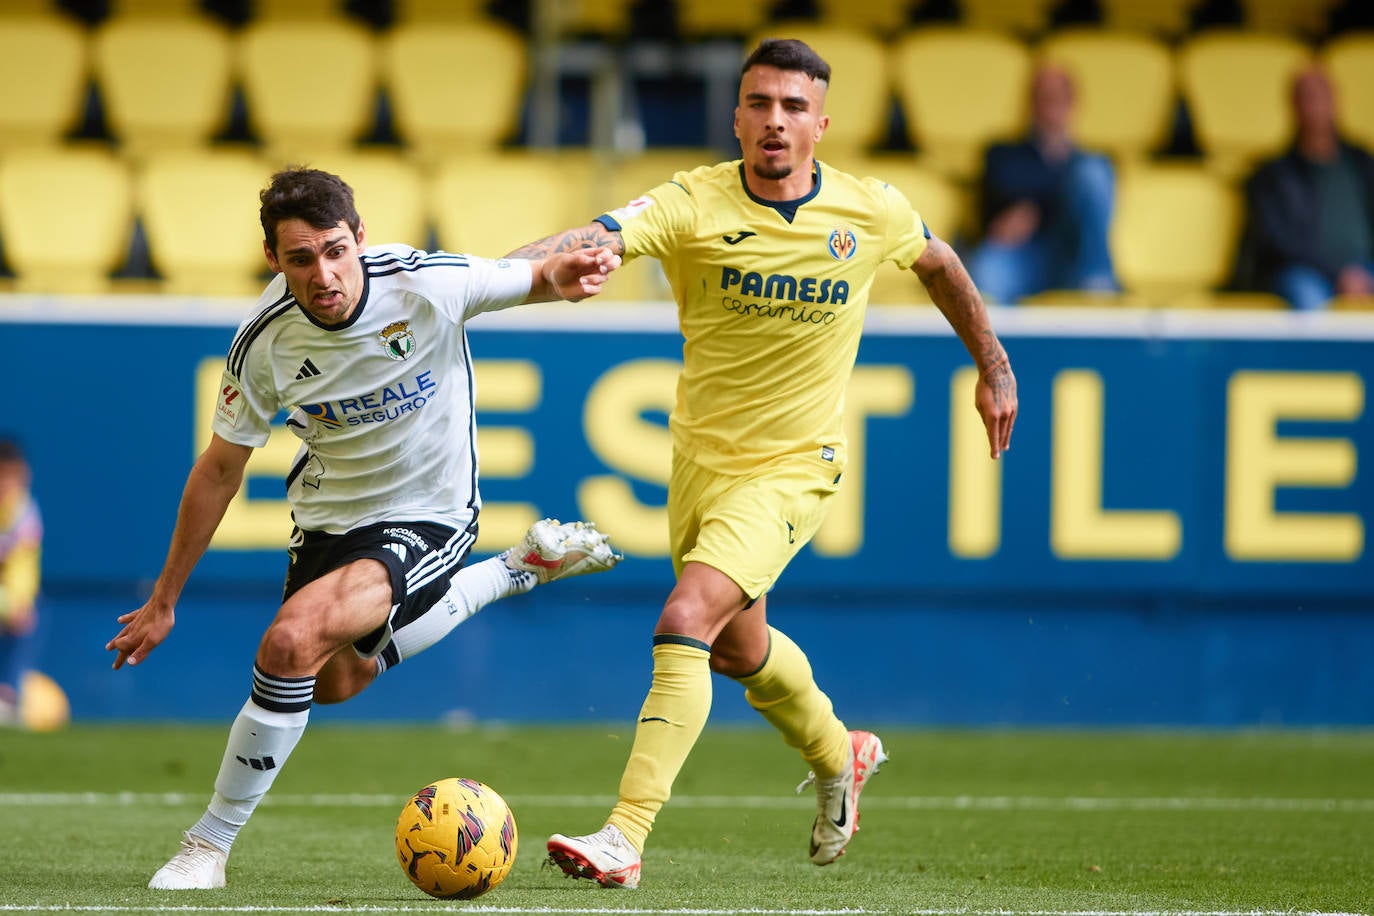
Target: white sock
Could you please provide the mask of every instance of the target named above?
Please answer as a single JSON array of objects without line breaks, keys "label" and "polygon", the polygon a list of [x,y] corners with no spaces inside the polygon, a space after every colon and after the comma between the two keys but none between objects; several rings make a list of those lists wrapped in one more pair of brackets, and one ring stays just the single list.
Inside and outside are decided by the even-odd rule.
[{"label": "white sock", "polygon": [[[189,831],[227,852],[257,805],[267,792],[305,730],[310,708],[284,712],[269,710],[258,704],[255,684],[255,697],[247,701],[233,723],[215,786],[215,790],[206,812]],[[313,688],[314,677],[306,679],[270,679],[275,680],[309,681]],[[255,681],[262,675],[255,667]]]},{"label": "white sock", "polygon": [[499,556],[460,569],[454,576],[445,598],[420,617],[395,632],[392,639],[402,661],[437,643],[456,627],[490,603],[508,596],[527,593],[538,582],[532,573],[510,569]]}]

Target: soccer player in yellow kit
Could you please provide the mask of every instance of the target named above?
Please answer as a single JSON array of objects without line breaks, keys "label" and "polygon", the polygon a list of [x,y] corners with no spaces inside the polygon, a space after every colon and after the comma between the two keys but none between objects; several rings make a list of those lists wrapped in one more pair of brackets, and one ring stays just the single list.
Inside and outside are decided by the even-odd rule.
[{"label": "soccer player in yellow kit", "polygon": [[644,254],[661,259],[679,307],[685,361],[670,422],[674,448],[669,494],[670,539],[677,580],[653,631],[654,670],[615,805],[601,831],[583,836],[554,835],[548,842],[549,857],[567,874],[621,889],[638,887],[642,851],[654,821],[710,712],[712,670],[742,683],[748,700],[809,763],[818,801],[809,854],[815,865],[830,864],[843,852],[857,825],[859,792],[886,756],[881,740],[869,731],[849,731],[817,684],[802,649],[766,622],[766,594],[793,556],[814,536],[841,481],[847,455],[841,422],[846,383],[854,364],[872,277],[882,261],[913,269],[968,350],[980,371],[974,398],[987,430],[993,459],[1008,448],[1017,409],[1016,385],[1007,355],[991,328],[982,300],[954,251],[925,228],[918,214],[900,193],[877,179],[853,177],[814,160],[813,153],[829,122],[822,109],[831,69],[807,44],[793,40],[766,40],[745,60],[735,123],[743,159],[685,172],[585,227],[568,230],[515,251],[513,256],[540,257],[554,251],[604,245],[627,259]]}]

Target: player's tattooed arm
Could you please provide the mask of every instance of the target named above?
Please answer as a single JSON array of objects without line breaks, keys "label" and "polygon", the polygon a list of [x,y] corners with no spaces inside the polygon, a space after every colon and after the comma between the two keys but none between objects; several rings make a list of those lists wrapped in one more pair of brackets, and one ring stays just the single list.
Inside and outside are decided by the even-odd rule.
[{"label": "player's tattooed arm", "polygon": [[912,266],[932,299],[965,345],[980,372],[974,399],[988,432],[991,455],[996,458],[1009,447],[1011,434],[1018,408],[1016,381],[1006,352],[993,330],[981,297],[961,261],[951,248],[940,239],[932,237],[927,248]]},{"label": "player's tattooed arm", "polygon": [[534,259],[547,258],[550,254],[590,248],[607,248],[617,255],[624,255],[624,243],[620,232],[608,229],[599,222],[593,222],[587,225],[566,230],[528,244],[509,253],[506,257]]}]

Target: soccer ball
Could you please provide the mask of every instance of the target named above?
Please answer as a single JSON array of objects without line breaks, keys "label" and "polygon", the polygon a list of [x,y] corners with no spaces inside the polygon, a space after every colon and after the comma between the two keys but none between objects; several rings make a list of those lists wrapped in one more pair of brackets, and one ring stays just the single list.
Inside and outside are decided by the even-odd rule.
[{"label": "soccer ball", "polygon": [[404,872],[417,887],[434,897],[469,899],[478,897],[499,884],[508,875],[517,854],[517,833],[513,813],[499,794],[483,783],[467,778],[444,778],[419,790],[400,812],[395,833],[397,858]]}]

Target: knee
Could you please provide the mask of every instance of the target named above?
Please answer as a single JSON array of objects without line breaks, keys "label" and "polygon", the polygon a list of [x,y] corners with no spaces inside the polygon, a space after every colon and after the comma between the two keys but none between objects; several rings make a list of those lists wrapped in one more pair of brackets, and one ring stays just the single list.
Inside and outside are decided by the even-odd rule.
[{"label": "knee", "polygon": [[1303,311],[1313,311],[1325,308],[1335,292],[1334,287],[1319,270],[1303,265],[1291,265],[1280,270],[1276,276],[1275,291],[1297,309]]},{"label": "knee", "polygon": [[706,627],[706,609],[703,603],[689,596],[678,594],[674,592],[665,604],[659,619],[656,633],[671,633],[709,641],[704,634]]},{"label": "knee", "polygon": [[1008,265],[1008,258],[1005,253],[994,247],[993,243],[984,243],[967,254],[965,262],[970,277],[985,299],[1001,304],[1008,303],[1010,299],[1013,272]]},{"label": "knee", "polygon": [[256,661],[262,670],[271,674],[284,677],[296,677],[317,674],[322,663],[316,642],[305,629],[291,621],[277,620],[270,625],[261,640]]},{"label": "knee", "polygon": [[1077,192],[1099,198],[1111,199],[1114,189],[1114,170],[1110,160],[1103,156],[1092,154],[1086,154],[1077,158],[1069,172],[1070,182]]}]

